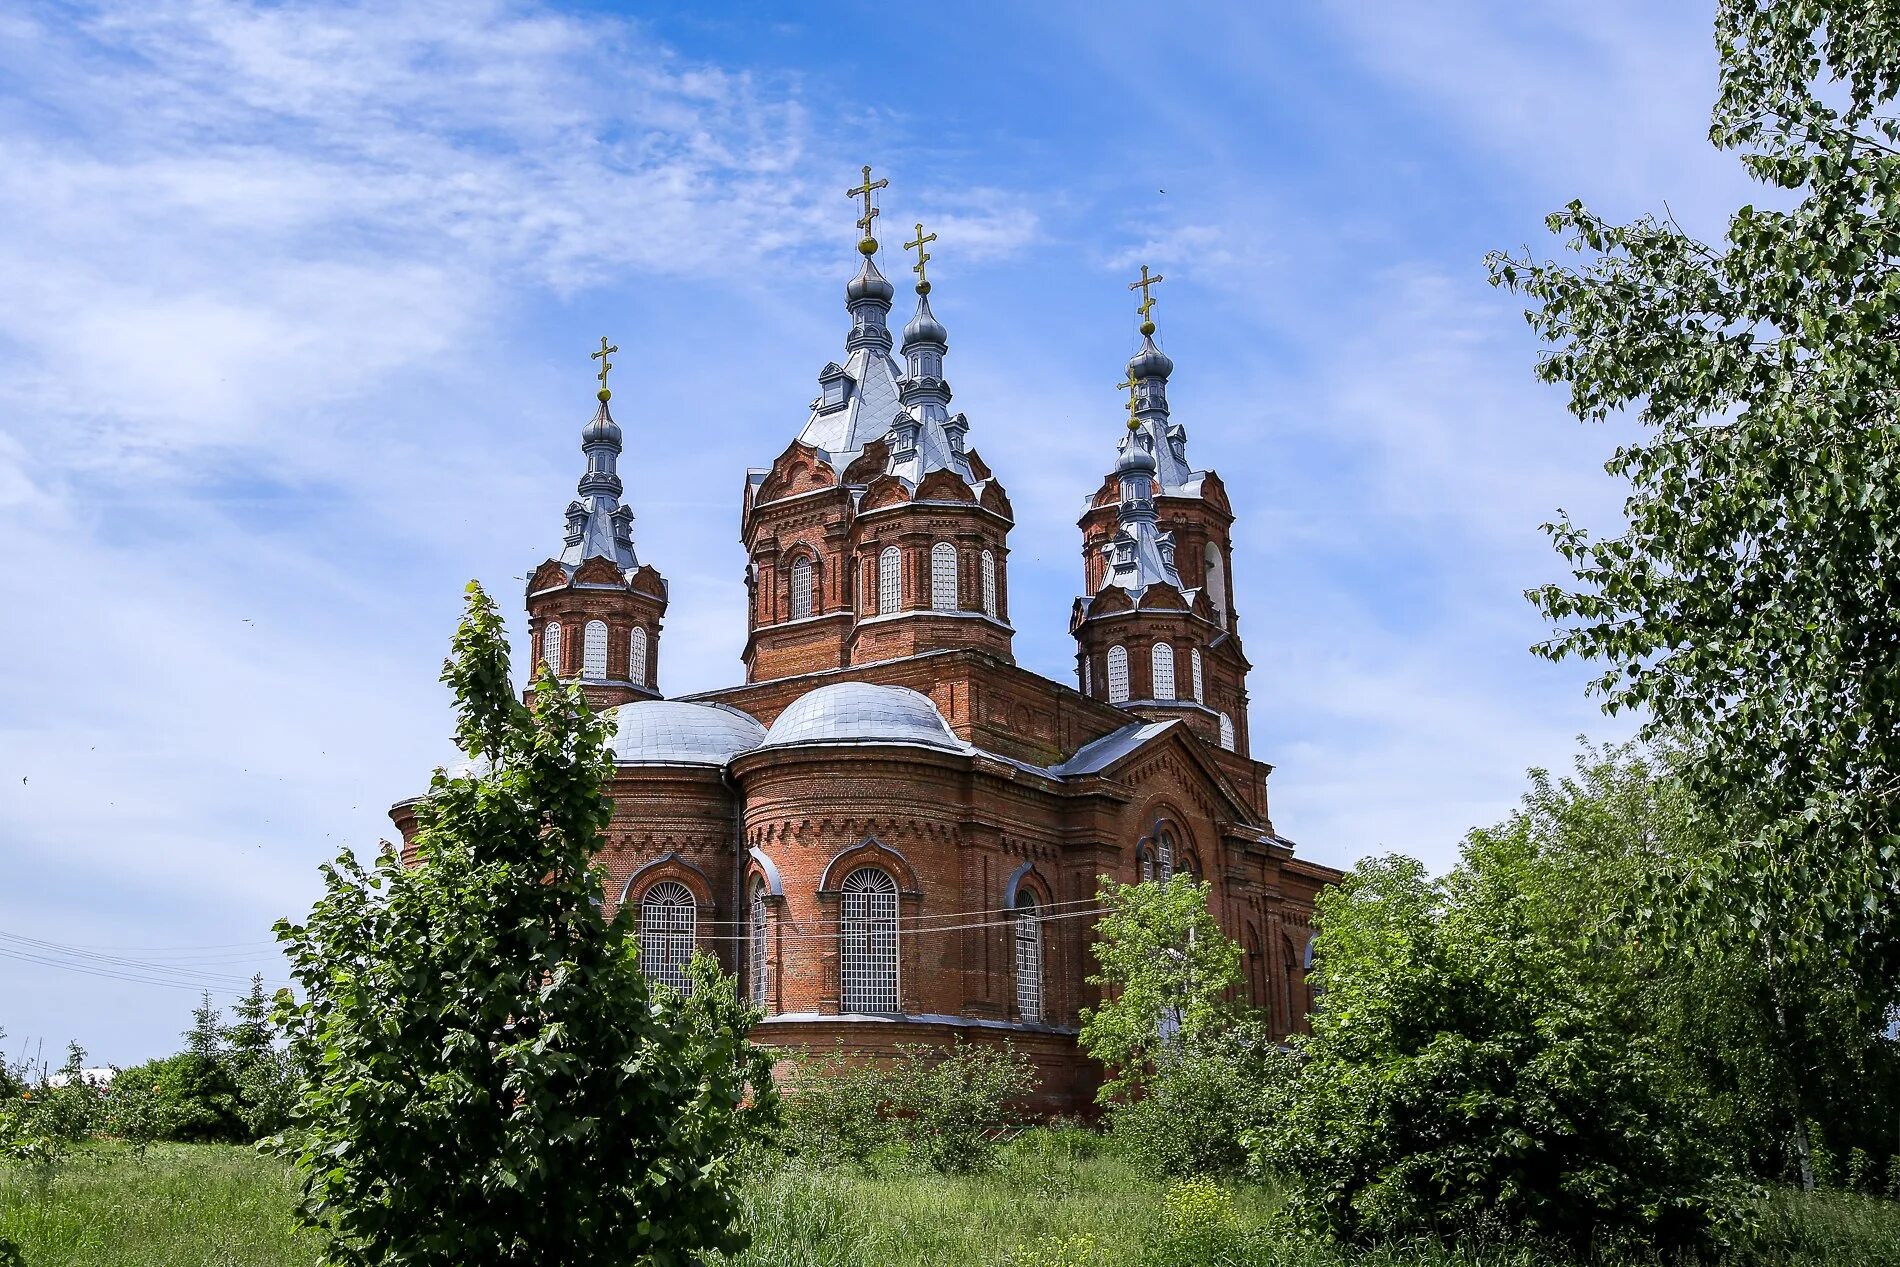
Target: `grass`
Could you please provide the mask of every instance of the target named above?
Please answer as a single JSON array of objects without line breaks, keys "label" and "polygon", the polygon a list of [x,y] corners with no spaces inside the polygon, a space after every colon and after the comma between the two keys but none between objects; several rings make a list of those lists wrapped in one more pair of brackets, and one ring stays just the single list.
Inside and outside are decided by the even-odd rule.
[{"label": "grass", "polygon": [[[1141,1267],[1155,1260],[1159,1229],[1167,1225],[1165,1185],[1156,1184],[1078,1138],[1038,1132],[1006,1150],[998,1170],[975,1178],[781,1166],[759,1176],[746,1191],[745,1212],[755,1245],[721,1267],[1002,1267],[1013,1262],[1041,1267]],[[291,1177],[282,1164],[241,1147],[157,1145],[143,1161],[118,1145],[85,1148],[59,1175],[43,1182],[18,1169],[0,1169],[0,1236],[18,1244],[27,1267],[314,1267],[321,1246],[290,1223]],[[1761,1249],[1732,1260],[1771,1267],[1900,1267],[1900,1204],[1848,1195],[1781,1193],[1762,1210]],[[1294,1241],[1265,1230],[1279,1199],[1270,1189],[1242,1188],[1231,1195],[1232,1227],[1220,1237],[1229,1249],[1173,1256],[1172,1267],[1543,1267],[1538,1261],[1509,1254],[1458,1256],[1429,1246],[1351,1257],[1330,1246]]]}]

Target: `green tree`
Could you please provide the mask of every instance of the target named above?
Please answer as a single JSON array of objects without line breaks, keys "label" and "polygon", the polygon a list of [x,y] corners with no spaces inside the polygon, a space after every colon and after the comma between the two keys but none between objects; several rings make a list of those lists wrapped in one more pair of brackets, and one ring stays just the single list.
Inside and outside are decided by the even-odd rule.
[{"label": "green tree", "polygon": [[1574,201],[1547,222],[1588,260],[1577,267],[1494,253],[1491,279],[1531,298],[1530,324],[1553,349],[1539,359],[1539,377],[1569,386],[1571,411],[1585,421],[1633,411],[1646,435],[1616,451],[1607,470],[1630,481],[1623,532],[1598,538],[1565,517],[1548,527],[1577,584],[1541,587],[1531,597],[1559,628],[1540,652],[1594,658],[1605,666],[1593,685],[1609,710],[1642,709],[1648,735],[1683,735],[1692,746],[1684,777],[1719,831],[1691,869],[1656,885],[1657,932],[1684,947],[1755,966],[1767,1001],[1780,1089],[1804,1180],[1812,1181],[1807,1124],[1814,1116],[1814,1017],[1801,1014],[1804,973],[1825,970],[1864,1037],[1883,1025],[1900,982],[1900,128],[1892,106],[1900,81],[1900,9],[1870,0],[1722,0],[1717,9],[1719,90],[1710,133],[1782,207],[1737,209],[1719,245],[1696,240],[1671,219],[1612,224]]},{"label": "green tree", "polygon": [[1223,933],[1208,906],[1209,885],[1181,872],[1165,883],[1122,884],[1102,876],[1097,899],[1104,912],[1096,924],[1092,950],[1099,969],[1088,981],[1104,990],[1100,1006],[1083,1009],[1079,1042],[1109,1073],[1097,1097],[1104,1104],[1138,1093],[1171,1049],[1198,1044],[1201,1039],[1225,1032],[1235,1023],[1231,999],[1241,990],[1240,949]]},{"label": "green tree", "polygon": [[1264,1162],[1294,1186],[1291,1209],[1308,1224],[1353,1241],[1489,1237],[1559,1244],[1583,1254],[1627,1248],[1700,1248],[1719,1241],[1734,1221],[1742,1190],[1694,1089],[1680,1078],[1667,1046],[1645,1026],[1637,980],[1619,939],[1598,937],[1579,925],[1573,874],[1546,859],[1522,814],[1498,829],[1471,833],[1460,868],[1436,881],[1414,860],[1397,856],[1366,860],[1319,900],[1316,972],[1324,991],[1310,1036],[1298,1040],[1304,1064],[1279,1126],[1265,1135]]},{"label": "green tree", "polygon": [[193,1026],[182,1034],[186,1042],[186,1053],[205,1064],[219,1063],[225,1051],[226,1031],[222,1025],[220,1010],[213,1005],[210,992],[206,991],[202,996],[200,1005],[193,1012]]},{"label": "green tree", "polygon": [[603,917],[601,880],[592,860],[611,810],[602,789],[611,769],[604,725],[575,686],[541,675],[530,711],[513,695],[503,623],[486,595],[474,584],[443,677],[458,701],[457,739],[475,768],[455,777],[438,771],[419,813],[413,867],[387,849],[371,870],[347,854],[324,868],[325,892],[305,923],[278,925],[305,999],[281,1001],[277,1014],[310,1076],[294,1111],[303,1218],[326,1233],[328,1263],[425,1267],[561,1263],[579,1267],[691,1263],[706,1249],[740,1249],[734,1152],[746,1133],[747,1083],[759,1066],[743,1032],[752,1015],[715,1007],[719,1029],[696,1028],[677,996],[648,987],[627,909]]}]

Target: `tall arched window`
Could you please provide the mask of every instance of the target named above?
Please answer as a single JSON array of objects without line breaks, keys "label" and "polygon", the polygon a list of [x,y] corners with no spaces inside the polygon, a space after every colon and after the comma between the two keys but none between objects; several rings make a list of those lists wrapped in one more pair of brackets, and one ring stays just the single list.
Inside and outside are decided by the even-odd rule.
[{"label": "tall arched window", "polygon": [[1170,643],[1156,642],[1151,648],[1151,671],[1152,685],[1151,698],[1159,700],[1171,700],[1176,698],[1175,663],[1174,651]]},{"label": "tall arched window", "polygon": [[551,672],[558,675],[563,671],[562,650],[562,627],[559,621],[549,621],[544,628],[541,658],[547,665]]},{"label": "tall arched window", "polygon": [[635,626],[630,632],[629,680],[638,685],[649,685],[649,647],[647,630],[641,626]]},{"label": "tall arched window", "polygon": [[1090,659],[1085,655],[1082,659],[1080,670],[1081,691],[1086,695],[1092,694],[1092,667]]},{"label": "tall arched window", "polygon": [[983,610],[990,618],[999,618],[996,558],[993,552],[986,549],[981,553],[981,577]]},{"label": "tall arched window", "polygon": [[899,611],[902,599],[901,568],[901,552],[896,546],[885,548],[879,557],[879,614],[890,614]]},{"label": "tall arched window", "polygon": [[1229,627],[1229,619],[1225,571],[1222,556],[1218,547],[1211,544],[1206,547],[1206,567],[1205,586],[1211,604],[1215,610],[1217,623],[1223,628]]},{"label": "tall arched window", "polygon": [[754,880],[751,894],[748,962],[749,976],[749,993],[753,1005],[762,1009],[766,1007],[768,995],[768,922],[765,886],[762,881]]},{"label": "tall arched window", "polygon": [[796,620],[813,616],[816,573],[812,561],[806,558],[800,558],[793,563],[790,574],[790,595],[789,610],[790,618]]},{"label": "tall arched window", "polygon": [[606,623],[600,620],[589,620],[584,628],[583,677],[590,679],[603,679],[607,677],[607,651],[608,629]]},{"label": "tall arched window", "polygon": [[1043,958],[1039,907],[1034,897],[1026,892],[1020,892],[1017,900],[1015,914],[1015,981],[1018,1016],[1023,1022],[1040,1023],[1043,1013]]},{"label": "tall arched window", "polygon": [[866,866],[850,873],[842,883],[840,941],[840,1007],[843,1012],[895,1013],[899,1011],[897,927],[898,901],[896,883],[886,872]]},{"label": "tall arched window", "polygon": [[1227,712],[1221,712],[1219,716],[1220,742],[1223,748],[1230,751],[1236,750],[1236,735],[1234,719]]},{"label": "tall arched window", "polygon": [[1164,829],[1157,832],[1155,840],[1155,878],[1165,885],[1173,876],[1176,859],[1176,845],[1171,833]]},{"label": "tall arched window", "polygon": [[958,557],[956,547],[950,542],[937,542],[931,549],[931,589],[933,610],[952,611],[960,609]]},{"label": "tall arched window", "polygon": [[1130,697],[1127,649],[1119,644],[1110,648],[1107,654],[1107,676],[1108,698],[1111,703],[1125,703]]},{"label": "tall arched window", "polygon": [[1198,703],[1204,702],[1204,680],[1202,654],[1200,648],[1195,647],[1191,649],[1191,670],[1193,699]]},{"label": "tall arched window", "polygon": [[641,899],[639,919],[640,964],[649,979],[663,983],[683,992],[690,992],[691,980],[687,972],[695,947],[696,904],[690,891],[677,881],[662,881],[651,886]]}]

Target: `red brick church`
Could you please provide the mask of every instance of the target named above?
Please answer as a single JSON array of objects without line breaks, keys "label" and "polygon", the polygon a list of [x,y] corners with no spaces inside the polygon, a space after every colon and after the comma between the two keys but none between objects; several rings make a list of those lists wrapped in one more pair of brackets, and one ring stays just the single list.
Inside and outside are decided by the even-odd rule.
[{"label": "red brick church", "polygon": [[749,603],[744,684],[669,700],[658,687],[667,581],[637,556],[617,465],[623,442],[605,390],[580,444],[587,460],[559,554],[534,568],[525,596],[533,648],[615,720],[614,814],[603,853],[611,900],[637,906],[642,956],[653,976],[678,984],[695,949],[712,951],[766,1013],[756,1037],[774,1046],[883,1051],[903,1042],[1010,1041],[1037,1061],[1048,1107],[1081,1107],[1097,1077],[1075,1046],[1078,1010],[1091,1002],[1090,919],[1098,875],[1131,882],[1185,870],[1211,883],[1214,913],[1243,949],[1247,988],[1278,1034],[1300,1029],[1311,1000],[1304,973],[1315,893],[1339,873],[1300,859],[1269,818],[1268,765],[1253,759],[1230,535],[1233,515],[1219,475],[1190,466],[1185,429],[1169,411],[1170,359],[1156,346],[1144,267],[1141,348],[1127,365],[1128,417],[1110,472],[1086,498],[1079,522],[1082,590],[1070,619],[1077,650],[1073,685],[1054,681],[1014,662],[1009,580],[1010,497],[971,442],[972,421],[951,408],[946,329],[931,311],[920,225],[915,312],[895,339],[889,325],[894,289],[878,269],[868,168],[859,268],[844,290],[850,325],[841,358],[824,365],[805,425],[768,467],[747,472],[740,505]]}]

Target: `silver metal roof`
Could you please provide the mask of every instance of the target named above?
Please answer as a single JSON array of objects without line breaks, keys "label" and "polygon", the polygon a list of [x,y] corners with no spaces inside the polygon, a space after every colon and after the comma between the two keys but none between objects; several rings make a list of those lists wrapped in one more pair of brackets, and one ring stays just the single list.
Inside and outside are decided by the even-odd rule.
[{"label": "silver metal roof", "polygon": [[1087,744],[1063,762],[1048,769],[1056,777],[1069,777],[1098,773],[1174,726],[1181,724],[1179,719],[1170,718],[1164,721],[1131,724]]},{"label": "silver metal roof", "polygon": [[582,434],[582,449],[588,464],[578,483],[579,497],[567,507],[564,547],[557,559],[571,570],[590,557],[612,558],[628,576],[640,567],[632,542],[633,512],[619,501],[624,486],[617,473],[617,460],[622,450],[622,432],[611,416],[607,402],[603,400]]},{"label": "silver metal roof", "polygon": [[779,716],[766,733],[762,748],[812,744],[897,744],[923,746],[958,752],[973,752],[973,748],[957,739],[929,697],[908,688],[847,681],[822,687],[799,698]]},{"label": "silver metal roof", "polygon": [[751,716],[727,705],[644,699],[608,709],[606,715],[616,727],[609,744],[618,765],[684,765],[722,767],[733,757],[758,746],[767,734],[764,726]]}]

